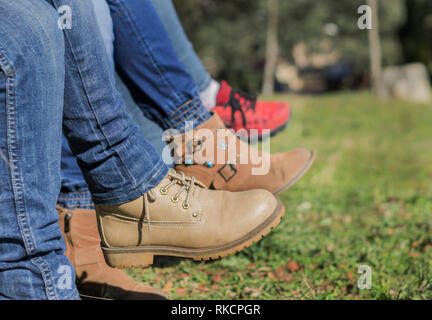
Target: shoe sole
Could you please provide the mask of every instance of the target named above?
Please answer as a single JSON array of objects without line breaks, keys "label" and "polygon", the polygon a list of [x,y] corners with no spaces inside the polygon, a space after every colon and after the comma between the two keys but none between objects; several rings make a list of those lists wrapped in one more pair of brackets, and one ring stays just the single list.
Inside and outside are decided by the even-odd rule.
[{"label": "shoe sole", "polygon": [[259,226],[245,236],[229,244],[218,247],[194,249],[168,246],[153,246],[133,247],[117,249],[118,248],[102,248],[107,263],[112,267],[122,268],[139,267],[146,267],[153,264],[154,256],[171,256],[192,259],[196,261],[209,260],[216,260],[243,250],[249,247],[254,243],[258,242],[280,223],[281,219],[285,214],[285,208],[278,198],[278,205],[270,217]]},{"label": "shoe sole", "polygon": [[111,298],[107,298],[95,296],[90,295],[80,294],[80,298],[83,300],[99,300],[110,301],[115,300]]},{"label": "shoe sole", "polygon": [[[117,299],[97,296],[93,295],[79,294],[81,299],[84,300],[94,301],[98,300],[105,301],[112,301]],[[148,293],[148,296],[153,296],[151,295],[163,297],[159,299],[151,299],[149,298],[144,300],[168,300],[169,298],[168,294],[165,292],[163,293]],[[126,300],[123,298],[121,298],[121,300]]]},{"label": "shoe sole", "polygon": [[287,183],[272,193],[275,195],[279,195],[287,190],[296,184],[305,174],[310,168],[314,161],[315,157],[315,155],[313,151],[311,151],[311,154],[309,159],[304,167],[298,172],[296,176]]},{"label": "shoe sole", "polygon": [[262,138],[264,137],[260,134],[258,137],[257,141],[251,141],[250,136],[245,136],[239,135],[239,137],[241,140],[250,144],[252,143],[261,142],[267,141],[270,137],[271,138],[275,136],[279,133],[285,130],[286,127],[290,124],[292,115],[292,111],[290,108],[290,112],[289,117],[283,124],[276,128],[271,130],[269,137],[267,134],[265,139]]},{"label": "shoe sole", "polygon": [[288,120],[288,121],[279,127],[278,127],[275,129],[271,130],[270,135],[266,135],[266,137],[264,140],[262,135],[258,135],[257,140],[258,141],[251,141],[251,138],[248,136],[244,136],[240,135],[238,136],[241,140],[250,144],[253,144],[257,142],[264,142],[268,140],[284,130],[289,124],[290,120]]}]

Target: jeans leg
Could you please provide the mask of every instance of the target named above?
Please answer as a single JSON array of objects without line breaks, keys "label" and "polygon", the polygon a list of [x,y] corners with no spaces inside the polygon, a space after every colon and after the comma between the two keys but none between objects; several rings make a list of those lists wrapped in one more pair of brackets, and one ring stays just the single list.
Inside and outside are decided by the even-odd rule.
[{"label": "jeans leg", "polygon": [[[70,208],[64,201],[70,201],[76,198],[91,202],[89,195],[88,187],[83,177],[76,158],[70,149],[67,139],[63,136],[62,146],[61,169],[61,195],[60,193],[58,204],[65,208]],[[154,147],[160,156],[162,156],[162,152],[166,144],[162,139],[163,134],[161,128],[157,126],[157,124],[145,118],[142,112],[132,99],[128,90],[119,78],[120,77],[116,76],[116,83],[118,89],[125,101],[127,110],[132,119],[140,126],[144,136]]]},{"label": "jeans leg", "polygon": [[95,203],[108,205],[122,203],[136,199],[159,183],[167,173],[168,169],[152,146],[144,138],[139,128],[130,118],[127,114],[123,100],[115,87],[114,77],[95,17],[92,2],[87,0],[46,0],[56,8],[65,5],[69,6],[73,15],[73,28],[63,30],[65,39],[65,63],[66,67],[65,84],[64,114],[63,121],[64,131],[92,194]]},{"label": "jeans leg", "polygon": [[[88,202],[89,196],[88,186],[83,177],[76,158],[70,149],[67,139],[63,135],[61,170],[61,192],[58,203],[61,207],[69,208],[67,201],[72,202],[71,199],[78,198]],[[141,110],[135,103],[130,95],[129,91],[118,76],[116,76],[116,85],[125,102],[127,111],[135,123],[137,123],[141,129],[145,138],[152,144],[160,156],[162,155],[162,150],[166,144],[162,139],[162,130],[157,124],[145,118]],[[114,71],[114,40],[113,25],[109,7],[106,0],[92,0],[96,17],[109,59],[110,66]]]},{"label": "jeans leg", "polygon": [[125,101],[127,111],[133,120],[141,129],[145,138],[149,141],[161,157],[164,148],[167,144],[163,139],[163,132],[161,128],[154,122],[145,117],[142,111],[138,105],[134,101],[127,87],[122,81],[118,75],[116,75],[116,85],[118,89]]},{"label": "jeans leg", "polygon": [[211,77],[205,68],[184,31],[183,27],[179,19],[175,8],[171,0],[151,0],[151,1],[161,20],[170,38],[175,51],[180,61],[192,77],[200,92],[204,91],[209,87],[212,80]]},{"label": "jeans leg", "polygon": [[196,126],[209,119],[210,115],[202,104],[197,87],[190,76],[179,61],[167,34],[150,1],[134,0],[108,0],[114,25],[115,41],[115,61],[120,75],[129,89],[135,101],[144,113],[146,117],[156,122],[164,129],[172,128],[181,131],[185,130],[185,120],[193,121]]},{"label": "jeans leg", "polygon": [[114,52],[114,37],[113,22],[111,16],[109,7],[106,0],[90,0],[93,4],[94,9],[96,18],[105,46],[109,59],[111,65],[114,71],[114,62],[113,58]]},{"label": "jeans leg", "polygon": [[[84,179],[81,171],[77,163],[77,160],[70,149],[67,139],[63,136],[62,146],[61,169],[61,193],[60,197],[67,198],[64,194],[72,194],[80,197],[83,193],[87,194],[83,197],[87,199],[88,187]],[[159,155],[162,157],[163,148],[166,146],[166,142],[162,140],[163,133],[161,128],[155,123],[144,117],[143,113],[133,100],[128,90],[119,77],[116,74],[116,85],[126,104],[127,111],[133,120],[141,129],[145,138],[151,143]],[[67,207],[61,203],[61,199],[59,199],[59,204],[63,207]]]},{"label": "jeans leg", "polygon": [[62,141],[61,164],[61,193],[75,193],[88,192],[88,188],[87,184],[77,163],[77,158],[73,154],[70,148],[69,144],[67,140],[63,134]]},{"label": "jeans leg", "polygon": [[[133,120],[138,124],[142,131],[144,136],[154,147],[159,154],[162,155],[162,149],[166,146],[166,142],[162,140],[163,133],[161,128],[154,122],[146,118],[131,96],[129,91],[119,76],[116,74],[116,86],[125,101],[127,111]],[[106,0],[93,0],[96,18],[105,44],[110,62],[114,69],[114,37],[113,24],[109,7]]]},{"label": "jeans leg", "polygon": [[58,14],[43,1],[17,0],[0,0],[0,209],[0,299],[79,299],[75,284],[75,271],[64,253],[65,246],[58,223],[58,215],[55,209],[60,183],[60,158],[64,71],[64,42],[62,34],[57,25]]}]

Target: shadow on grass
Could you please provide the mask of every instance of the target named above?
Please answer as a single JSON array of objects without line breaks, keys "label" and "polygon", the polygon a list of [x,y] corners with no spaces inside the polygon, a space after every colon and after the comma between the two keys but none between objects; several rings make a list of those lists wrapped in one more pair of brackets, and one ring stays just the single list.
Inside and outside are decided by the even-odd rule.
[{"label": "shadow on grass", "polygon": [[[186,258],[182,258],[170,256],[154,256],[154,262],[152,266],[155,268],[160,268],[175,267],[179,265],[182,262],[186,260],[190,261],[195,264],[199,264],[203,262],[199,261],[195,261],[191,259]],[[206,264],[212,264],[219,260],[208,260],[210,261],[206,261]]]}]

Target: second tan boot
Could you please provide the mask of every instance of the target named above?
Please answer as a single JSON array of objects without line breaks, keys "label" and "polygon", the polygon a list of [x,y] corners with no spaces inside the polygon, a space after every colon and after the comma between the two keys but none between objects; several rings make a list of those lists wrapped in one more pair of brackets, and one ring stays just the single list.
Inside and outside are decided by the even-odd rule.
[{"label": "second tan boot", "polygon": [[[225,127],[218,115],[214,114],[209,120],[188,133],[169,137],[174,148],[173,153],[176,164],[175,169],[189,176],[194,176],[209,188],[218,190],[241,191],[256,189],[265,189],[277,195],[292,187],[310,168],[314,159],[314,153],[306,149],[296,149],[288,152],[273,154],[262,152],[250,147],[247,143],[238,138],[235,133]],[[260,172],[258,167],[267,168],[269,170]]]},{"label": "second tan boot", "polygon": [[124,204],[112,206],[96,206],[99,228],[102,240],[102,247],[108,264],[115,267],[146,266],[153,263],[153,255],[164,255],[191,258],[195,260],[206,260],[219,258],[240,251],[258,241],[278,225],[285,211],[283,205],[276,197],[266,190],[253,190],[242,192],[233,192],[210,190],[194,178],[188,177],[171,169],[167,176],[154,188],[140,198]]},{"label": "second tan boot", "polygon": [[66,254],[69,259],[75,268],[77,280],[76,283],[81,298],[89,300],[162,300],[167,299],[167,295],[164,291],[144,285],[135,281],[131,278],[122,270],[112,268],[106,264],[100,245],[101,241],[97,227],[95,210],[80,209],[68,210],[57,206],[60,217],[59,221],[63,236],[65,240],[67,248]]}]

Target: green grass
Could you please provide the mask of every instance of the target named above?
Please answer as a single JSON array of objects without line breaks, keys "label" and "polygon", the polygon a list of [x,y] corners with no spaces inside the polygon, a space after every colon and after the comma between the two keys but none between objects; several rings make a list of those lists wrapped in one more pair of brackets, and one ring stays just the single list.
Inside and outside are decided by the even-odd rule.
[{"label": "green grass", "polygon": [[[294,112],[291,126],[271,140],[271,149],[273,153],[305,146],[316,151],[317,157],[314,166],[299,183],[280,197],[287,209],[285,218],[275,230],[260,242],[240,253],[218,261],[197,263],[186,259],[159,258],[154,266],[147,269],[132,269],[127,272],[138,280],[171,291],[171,298],[188,299],[432,299],[432,104],[416,105],[400,101],[379,102],[368,93],[346,93],[314,97],[280,96],[272,98],[290,101]],[[368,265],[372,270],[372,290],[360,290],[357,286],[359,265]]]}]

